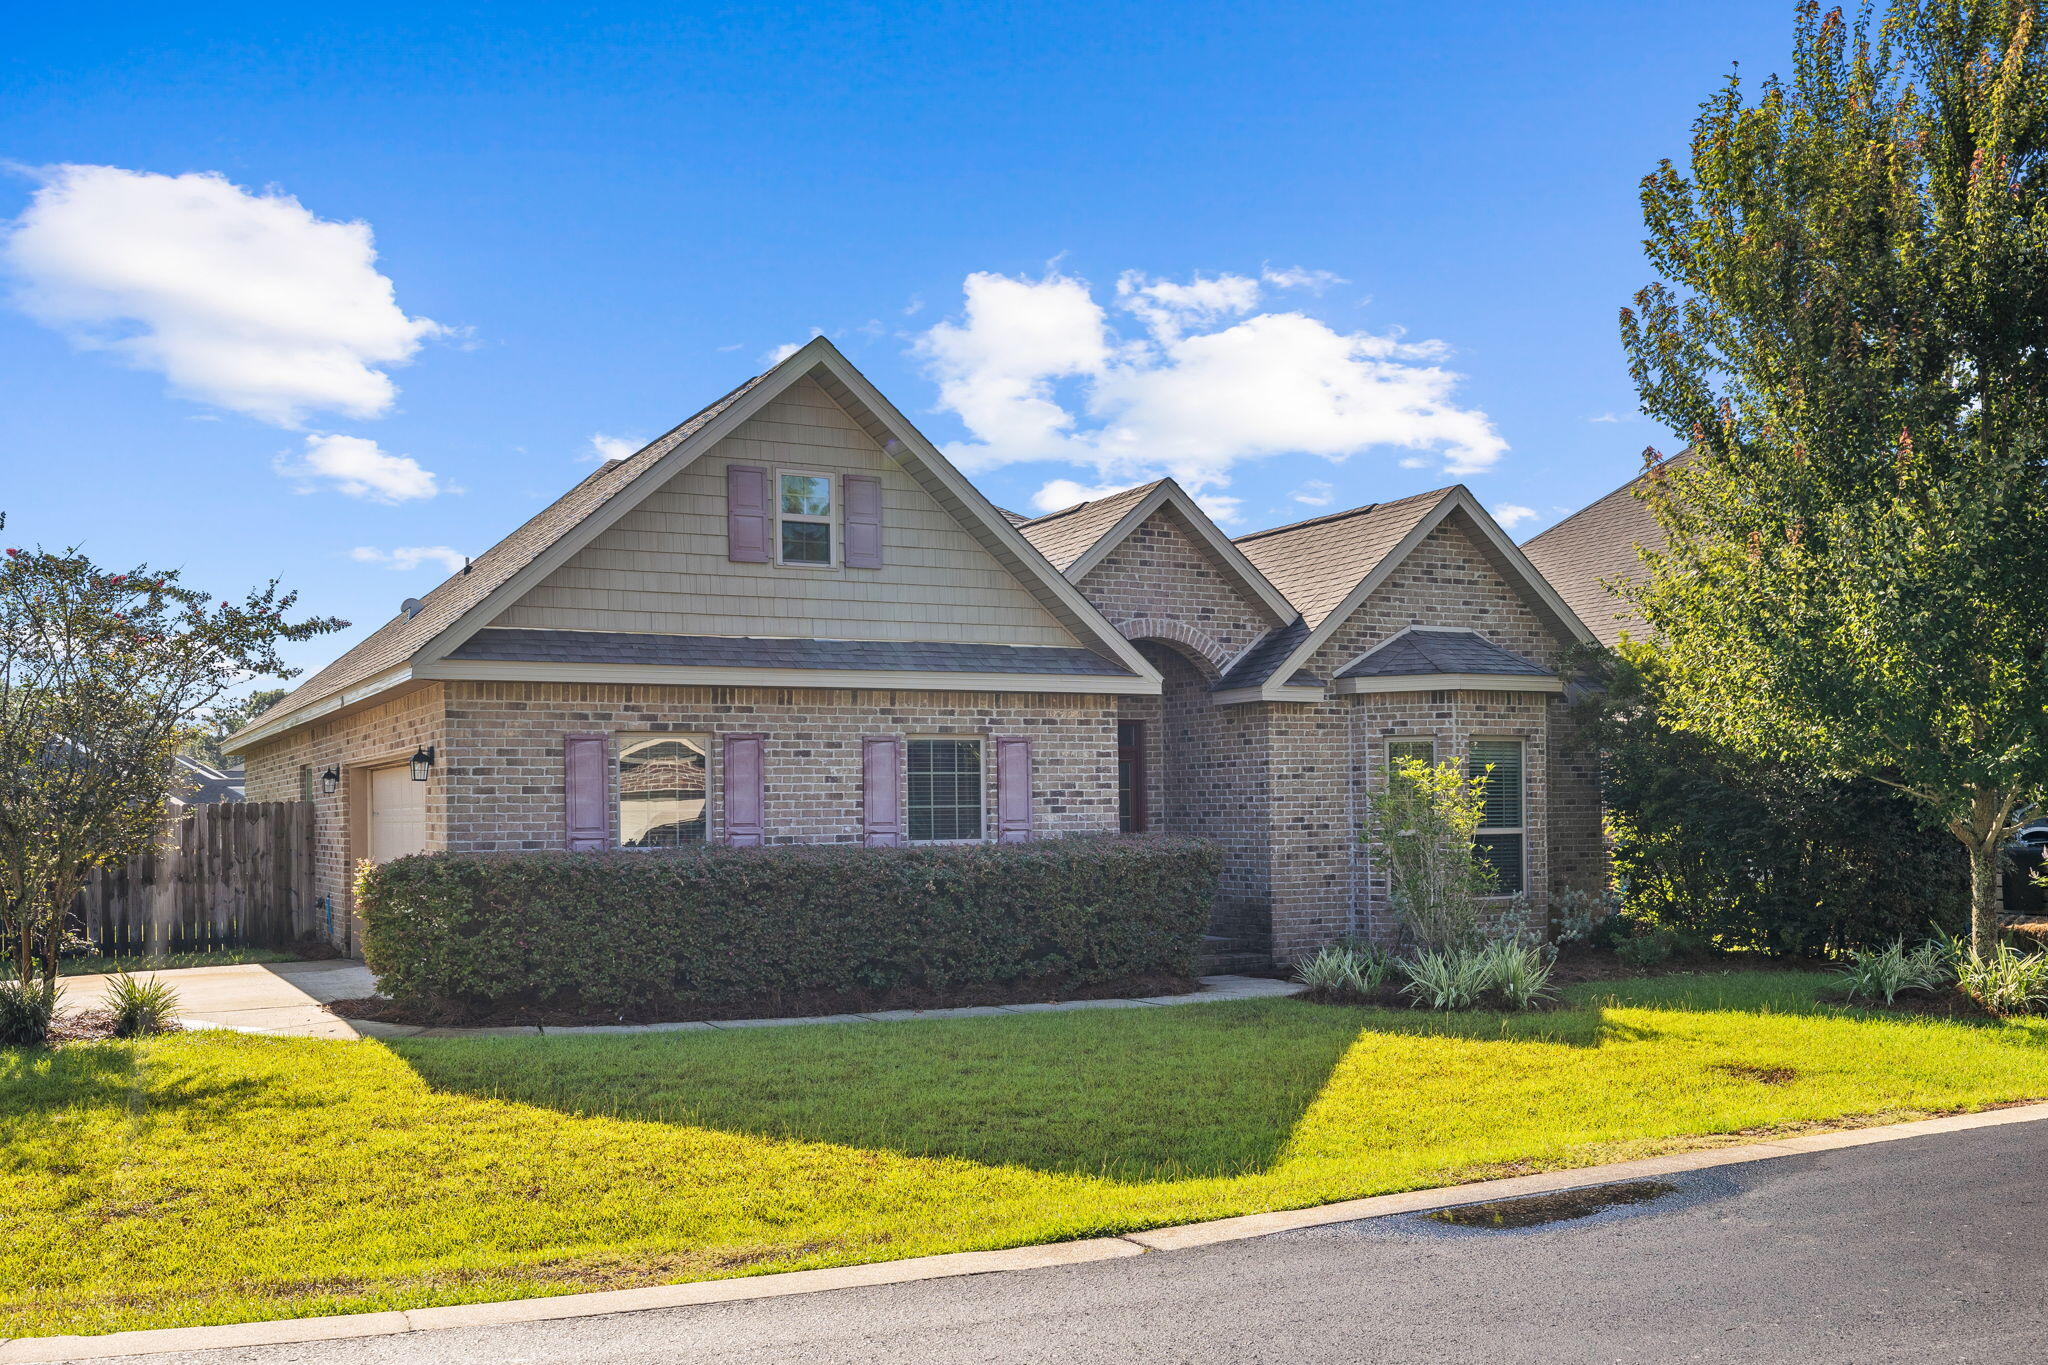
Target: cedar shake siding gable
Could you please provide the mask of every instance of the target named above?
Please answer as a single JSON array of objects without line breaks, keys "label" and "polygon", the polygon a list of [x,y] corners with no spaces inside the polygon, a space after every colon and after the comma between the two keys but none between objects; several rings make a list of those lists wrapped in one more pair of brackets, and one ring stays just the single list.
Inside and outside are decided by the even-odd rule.
[{"label": "cedar shake siding gable", "polygon": [[[491,622],[492,627],[704,636],[835,638],[1080,648],[1077,637],[813,381],[795,383],[626,514]],[[832,479],[834,562],[828,566],[777,564],[776,478],[797,471]],[[727,500],[731,466],[764,471],[768,486],[765,553],[741,560],[731,551]],[[879,483],[877,567],[848,564],[847,485],[860,477]]]}]

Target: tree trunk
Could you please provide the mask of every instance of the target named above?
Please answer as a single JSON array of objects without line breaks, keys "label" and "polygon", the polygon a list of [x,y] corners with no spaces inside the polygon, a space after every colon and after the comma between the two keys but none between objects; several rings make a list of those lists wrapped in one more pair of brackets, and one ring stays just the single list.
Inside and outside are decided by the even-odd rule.
[{"label": "tree trunk", "polygon": [[2002,931],[2003,910],[2000,860],[2003,853],[1995,832],[1988,840],[1972,841],[1970,847],[1971,899],[1971,943],[1973,956],[1983,959],[1995,951]]}]

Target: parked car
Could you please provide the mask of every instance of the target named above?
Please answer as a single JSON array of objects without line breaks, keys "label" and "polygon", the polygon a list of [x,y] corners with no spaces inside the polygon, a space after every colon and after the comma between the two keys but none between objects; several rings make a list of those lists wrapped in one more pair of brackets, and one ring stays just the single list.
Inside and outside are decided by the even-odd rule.
[{"label": "parked car", "polygon": [[2008,915],[2032,919],[2044,915],[2044,888],[2036,878],[2048,857],[2048,818],[2040,818],[2023,825],[2006,847],[2009,865],[2004,884],[2004,907]]}]

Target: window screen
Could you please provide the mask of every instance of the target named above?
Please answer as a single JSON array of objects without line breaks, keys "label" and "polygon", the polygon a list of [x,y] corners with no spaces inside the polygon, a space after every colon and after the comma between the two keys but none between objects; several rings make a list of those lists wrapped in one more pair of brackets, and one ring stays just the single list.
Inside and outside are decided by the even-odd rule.
[{"label": "window screen", "polygon": [[704,735],[666,735],[658,737],[621,740],[619,755],[619,826],[621,846],[630,849],[667,848],[705,841],[709,737]]},{"label": "window screen", "polygon": [[1478,858],[1494,874],[1494,890],[1499,894],[1518,894],[1525,888],[1524,747],[1520,740],[1475,739],[1468,758],[1468,774],[1475,777],[1485,773],[1482,817],[1473,841]]},{"label": "window screen", "polygon": [[983,832],[983,792],[981,742],[974,740],[911,740],[908,744],[907,799],[907,836],[913,841],[980,840]]}]

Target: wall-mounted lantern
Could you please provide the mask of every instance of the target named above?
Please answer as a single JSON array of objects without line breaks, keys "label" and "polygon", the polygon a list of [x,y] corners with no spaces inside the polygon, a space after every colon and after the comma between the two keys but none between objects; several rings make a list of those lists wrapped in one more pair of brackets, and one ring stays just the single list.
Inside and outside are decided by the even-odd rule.
[{"label": "wall-mounted lantern", "polygon": [[331,767],[321,773],[320,782],[320,787],[323,794],[332,795],[337,791],[340,779],[340,774],[336,768]]},{"label": "wall-mounted lantern", "polygon": [[416,782],[426,782],[435,763],[435,746],[428,746],[417,750],[410,760],[411,779]]}]

